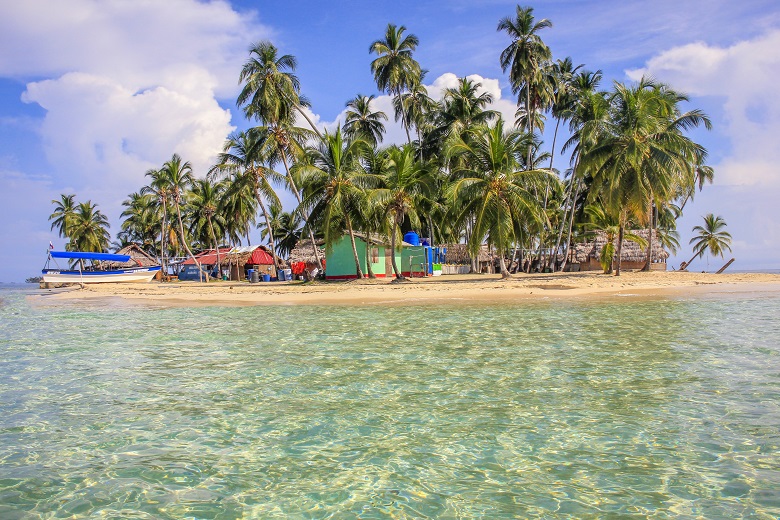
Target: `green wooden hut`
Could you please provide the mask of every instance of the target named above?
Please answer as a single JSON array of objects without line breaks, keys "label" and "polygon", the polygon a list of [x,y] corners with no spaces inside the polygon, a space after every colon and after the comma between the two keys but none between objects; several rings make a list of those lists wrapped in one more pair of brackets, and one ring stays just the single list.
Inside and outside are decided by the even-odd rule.
[{"label": "green wooden hut", "polygon": [[[372,235],[369,241],[363,233],[355,233],[355,243],[363,275],[368,277],[367,258],[371,263],[371,269],[377,278],[393,277],[390,241],[385,237]],[[345,233],[326,253],[326,280],[348,280],[357,278],[354,256],[349,235]],[[403,270],[402,251],[396,251],[395,256],[399,270]],[[403,249],[411,246],[403,242],[399,242]]]}]

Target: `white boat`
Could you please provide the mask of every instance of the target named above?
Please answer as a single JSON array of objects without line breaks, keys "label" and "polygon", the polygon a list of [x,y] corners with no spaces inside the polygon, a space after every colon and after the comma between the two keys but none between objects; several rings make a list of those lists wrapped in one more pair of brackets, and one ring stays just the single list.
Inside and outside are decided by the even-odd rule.
[{"label": "white boat", "polygon": [[[101,269],[98,262],[127,262],[132,258],[128,255],[122,255],[103,253],[83,252],[49,251],[46,265],[42,271],[43,283],[77,283],[75,284],[118,282],[124,283],[129,282],[149,282],[160,270],[160,266],[134,267],[115,269]],[[78,260],[78,269],[62,269],[58,267],[54,268],[50,265],[53,259],[56,265],[56,259],[63,259]],[[85,267],[84,260],[91,260],[91,265]]]}]

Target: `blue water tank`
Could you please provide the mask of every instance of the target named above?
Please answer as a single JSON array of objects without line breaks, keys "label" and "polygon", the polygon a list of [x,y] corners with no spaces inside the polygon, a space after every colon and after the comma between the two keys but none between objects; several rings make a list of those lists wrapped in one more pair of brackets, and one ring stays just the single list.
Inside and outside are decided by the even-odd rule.
[{"label": "blue water tank", "polygon": [[403,237],[403,241],[413,246],[418,246],[420,245],[420,241],[419,236],[416,232],[412,231],[406,233]]}]

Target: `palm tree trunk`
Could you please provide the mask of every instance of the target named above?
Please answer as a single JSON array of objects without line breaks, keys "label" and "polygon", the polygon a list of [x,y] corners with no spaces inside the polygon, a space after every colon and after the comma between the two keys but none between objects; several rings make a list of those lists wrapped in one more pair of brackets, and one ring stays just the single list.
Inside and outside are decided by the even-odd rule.
[{"label": "palm tree trunk", "polygon": [[278,271],[278,267],[275,245],[271,223],[270,217],[266,207],[259,193],[256,188],[255,194],[264,216],[269,235],[269,240],[272,254],[274,262],[274,269]]},{"label": "palm tree trunk", "polygon": [[346,222],[348,231],[350,238],[355,262],[356,266],[356,271],[357,279],[363,279],[363,274],[360,263],[359,257],[356,246],[355,238],[350,219],[346,216]]},{"label": "palm tree trunk", "polygon": [[[579,183],[578,181],[575,187],[571,201],[571,211],[569,223],[568,230],[566,245],[563,261],[561,266],[561,270],[564,269],[568,260],[570,245],[571,247],[571,239],[573,227],[573,223],[576,207],[576,201],[579,194]],[[575,176],[576,174],[576,166],[575,168]]]},{"label": "palm tree trunk", "polygon": [[366,233],[366,254],[367,272],[369,280],[377,278],[373,271],[372,266],[372,260],[373,256],[371,254],[372,249],[371,244],[371,238],[370,233],[368,230]]},{"label": "palm tree trunk", "polygon": [[566,190],[566,195],[564,199],[564,212],[561,221],[554,251],[555,251],[554,256],[552,254],[550,263],[554,272],[558,257],[558,253],[561,243],[564,230],[566,226],[569,208],[570,200],[572,194],[573,182],[573,178]]},{"label": "palm tree trunk", "polygon": [[650,200],[648,210],[648,217],[649,221],[648,224],[648,239],[646,259],[646,263],[642,270],[643,271],[648,273],[651,269],[652,256],[653,234],[653,204]]},{"label": "palm tree trunk", "polygon": [[511,278],[511,276],[506,266],[505,256],[504,252],[499,254],[500,265],[500,269],[502,277],[502,279],[507,279]]},{"label": "palm tree trunk", "polygon": [[526,166],[528,170],[532,169],[531,162],[532,164],[533,140],[533,133],[534,123],[533,118],[534,114],[532,112],[530,101],[530,82],[528,82],[526,86],[526,113],[528,120],[529,135],[531,137],[529,146],[527,164]]},{"label": "palm tree trunk", "polygon": [[[184,234],[183,225],[178,200],[174,200],[175,203],[177,214],[180,231],[181,240],[184,247],[190,258],[192,258],[198,270],[199,276],[199,281],[203,282],[203,273],[201,269],[201,266],[197,259],[195,258],[188,245]],[[206,280],[208,283],[208,273],[206,276]]]},{"label": "palm tree trunk", "polygon": [[214,244],[217,257],[217,273],[221,273],[221,261],[220,257],[219,244],[217,243],[216,236],[214,231],[213,224],[211,217],[209,215],[208,220],[211,233]]},{"label": "palm tree trunk", "polygon": [[615,271],[615,276],[620,276],[621,272],[622,251],[624,231],[624,223],[623,212],[621,212],[620,224],[619,225],[618,242],[616,255],[617,257],[617,267]]},{"label": "palm tree trunk", "polygon": [[[318,268],[321,272],[323,269],[317,246],[315,242],[314,233],[310,226],[308,226],[308,222],[309,216],[307,211],[304,208],[302,214],[303,215],[305,226],[308,230],[312,247]],[[283,162],[289,183],[300,207],[302,200],[300,194],[289,169],[284,149],[281,149],[281,153]]]},{"label": "palm tree trunk", "polygon": [[163,276],[167,275],[166,251],[165,236],[168,232],[167,225],[167,207],[165,198],[162,199],[163,207],[163,227],[161,231],[161,269],[163,273]]},{"label": "palm tree trunk", "polygon": [[323,136],[316,127],[312,120],[306,114],[303,109],[303,107],[296,103],[295,102],[294,106],[299,113],[305,118],[311,127],[321,140]]},{"label": "palm tree trunk", "polygon": [[391,238],[391,261],[395,276],[397,280],[403,280],[404,278],[398,268],[395,257],[396,245],[396,238],[398,227],[398,219],[399,218],[395,217],[393,223]]},{"label": "palm tree trunk", "polygon": [[406,112],[404,108],[403,99],[401,98],[402,92],[400,87],[397,92],[397,95],[399,99],[399,104],[401,112],[402,118],[402,126],[404,127],[408,140],[408,144],[411,144],[411,138],[406,118]]}]

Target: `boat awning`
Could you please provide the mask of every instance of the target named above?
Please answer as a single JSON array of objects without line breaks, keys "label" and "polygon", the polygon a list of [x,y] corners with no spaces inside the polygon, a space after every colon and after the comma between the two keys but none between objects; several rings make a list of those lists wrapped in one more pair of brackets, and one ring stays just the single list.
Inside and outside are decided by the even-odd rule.
[{"label": "boat awning", "polygon": [[49,251],[52,258],[78,259],[87,260],[122,262],[126,262],[130,260],[130,255],[122,255],[105,253],[87,252]]}]

